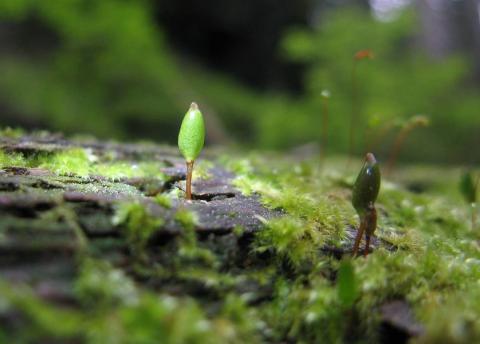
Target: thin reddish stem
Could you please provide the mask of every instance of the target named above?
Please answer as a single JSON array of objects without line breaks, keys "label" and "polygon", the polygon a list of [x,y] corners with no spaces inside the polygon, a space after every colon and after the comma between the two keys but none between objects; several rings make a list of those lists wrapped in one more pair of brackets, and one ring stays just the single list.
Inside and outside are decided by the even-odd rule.
[{"label": "thin reddish stem", "polygon": [[364,250],[364,256],[367,257],[369,253],[369,249],[371,236],[367,234],[366,235],[366,244]]},{"label": "thin reddish stem", "polygon": [[357,255],[361,239],[365,230],[366,221],[365,223],[365,217],[362,217],[361,220],[359,229],[358,229],[354,245],[352,253],[353,258],[354,257]]},{"label": "thin reddish stem", "polygon": [[191,200],[192,198],[192,186],[191,188],[192,181],[192,177],[194,162],[193,160],[191,161],[187,161],[186,164],[187,168],[186,181],[186,198],[187,200]]}]

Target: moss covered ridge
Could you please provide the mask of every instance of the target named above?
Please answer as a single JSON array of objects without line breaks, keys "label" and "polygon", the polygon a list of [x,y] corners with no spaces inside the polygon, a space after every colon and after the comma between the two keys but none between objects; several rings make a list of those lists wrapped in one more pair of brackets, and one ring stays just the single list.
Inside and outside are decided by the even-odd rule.
[{"label": "moss covered ridge", "polygon": [[456,343],[474,343],[480,339],[479,302],[480,258],[477,232],[469,230],[468,211],[455,191],[456,171],[418,168],[397,175],[397,183],[384,182],[378,201],[379,224],[371,255],[366,259],[349,259],[358,220],[350,203],[355,171],[344,171],[344,161],[329,159],[322,165],[314,158],[298,161],[288,156],[273,156],[267,153],[216,155],[208,154],[198,161],[193,187],[194,201],[186,202],[183,198],[185,163],[174,148],[146,143],[125,144],[84,139],[69,140],[48,133],[26,134],[20,132],[0,139],[0,329],[0,342],[25,342],[151,343],[160,340],[167,343],[387,342],[393,338],[433,344],[441,340]]}]

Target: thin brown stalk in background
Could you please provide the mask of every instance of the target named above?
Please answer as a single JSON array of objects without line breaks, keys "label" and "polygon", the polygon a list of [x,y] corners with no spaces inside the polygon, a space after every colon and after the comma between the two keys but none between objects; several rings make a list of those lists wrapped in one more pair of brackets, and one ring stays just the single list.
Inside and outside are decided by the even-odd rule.
[{"label": "thin brown stalk in background", "polygon": [[391,175],[392,172],[400,151],[404,144],[405,140],[412,131],[414,129],[418,127],[425,127],[429,125],[429,121],[428,117],[424,116],[414,116],[405,124],[398,134],[393,145],[387,164],[386,171],[386,175]]}]

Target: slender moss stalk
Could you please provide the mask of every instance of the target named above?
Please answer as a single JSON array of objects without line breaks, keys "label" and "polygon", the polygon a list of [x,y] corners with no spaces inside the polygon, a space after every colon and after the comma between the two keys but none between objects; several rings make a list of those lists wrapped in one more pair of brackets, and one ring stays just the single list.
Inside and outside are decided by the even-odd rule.
[{"label": "slender moss stalk", "polygon": [[186,164],[187,169],[186,180],[186,199],[191,200],[192,198],[192,189],[191,191],[192,177],[193,173],[194,161],[193,160],[191,161],[187,161]]},{"label": "slender moss stalk", "polygon": [[360,224],[355,241],[353,249],[353,256],[357,255],[363,234],[365,233],[366,241],[364,255],[368,256],[371,237],[373,235],[377,225],[377,214],[375,206],[375,202],[380,189],[381,177],[379,166],[373,154],[371,153],[367,153],[364,164],[357,178],[353,188],[352,203],[360,218]]},{"label": "slender moss stalk", "polygon": [[369,49],[365,49],[357,52],[354,56],[351,78],[352,103],[351,116],[350,126],[349,141],[349,155],[353,156],[354,149],[355,145],[355,132],[357,131],[358,111],[359,103],[358,105],[357,74],[357,66],[360,61],[367,59],[373,59],[374,55],[373,51]]},{"label": "slender moss stalk", "polygon": [[192,200],[192,178],[194,163],[195,160],[198,156],[203,148],[205,136],[205,127],[203,117],[196,103],[192,103],[184,118],[179,132],[178,143],[179,148],[186,161],[187,172],[186,173],[186,200]]},{"label": "slender moss stalk", "polygon": [[323,90],[321,94],[322,98],[322,139],[321,156],[321,160],[325,156],[327,152],[328,138],[329,114],[329,106],[328,102],[330,97],[330,92],[327,90]]},{"label": "slender moss stalk", "polygon": [[418,127],[425,127],[429,125],[429,121],[428,117],[424,116],[414,116],[405,124],[398,134],[393,145],[388,161],[386,171],[386,175],[390,175],[394,167],[398,157],[400,151],[405,141],[405,140],[412,131],[414,129]]}]

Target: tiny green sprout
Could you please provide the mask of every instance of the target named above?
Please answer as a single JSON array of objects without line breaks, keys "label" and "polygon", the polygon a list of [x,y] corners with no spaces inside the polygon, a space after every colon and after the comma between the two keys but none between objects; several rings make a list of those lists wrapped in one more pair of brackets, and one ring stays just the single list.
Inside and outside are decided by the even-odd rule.
[{"label": "tiny green sprout", "polygon": [[373,154],[371,153],[367,153],[364,164],[356,180],[353,188],[352,203],[360,218],[360,226],[358,230],[353,249],[353,257],[357,254],[362,236],[365,231],[366,235],[366,243],[364,253],[366,257],[369,251],[370,239],[376,229],[377,217],[377,213],[375,207],[375,203],[380,189],[381,179],[381,175],[379,166]]},{"label": "tiny green sprout", "polygon": [[471,171],[468,171],[463,174],[461,178],[459,187],[462,194],[467,203],[471,206],[471,221],[472,231],[475,227],[476,223],[476,208],[478,187],[480,179],[480,175],[475,181]]},{"label": "tiny green sprout", "polygon": [[418,115],[412,117],[405,123],[404,123],[395,140],[387,163],[386,171],[386,175],[390,175],[393,170],[395,164],[398,157],[400,151],[403,145],[405,140],[412,130],[418,127],[427,127],[430,123],[428,116]]},{"label": "tiny green sprout", "polygon": [[194,162],[200,153],[204,145],[205,133],[205,127],[203,117],[196,103],[193,102],[191,105],[184,118],[181,125],[178,138],[178,145],[180,151],[186,160],[187,171],[186,182],[186,199],[191,201],[192,197],[191,188],[193,168]]},{"label": "tiny green sprout", "polygon": [[322,103],[322,112],[323,116],[322,121],[323,122],[322,143],[321,151],[322,153],[321,157],[323,158],[323,157],[326,153],[327,149],[328,137],[328,128],[329,114],[329,110],[328,101],[330,97],[330,91],[326,89],[325,89],[321,91]]}]

